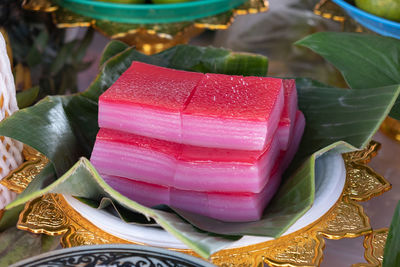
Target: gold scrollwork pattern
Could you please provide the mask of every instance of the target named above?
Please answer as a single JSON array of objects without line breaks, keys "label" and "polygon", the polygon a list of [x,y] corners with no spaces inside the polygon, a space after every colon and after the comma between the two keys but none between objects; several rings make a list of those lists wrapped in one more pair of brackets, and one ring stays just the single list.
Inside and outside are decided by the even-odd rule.
[{"label": "gold scrollwork pattern", "polygon": [[374,157],[378,154],[378,152],[381,148],[381,144],[377,142],[372,140],[369,145],[365,149],[348,153],[343,154],[343,159],[344,157],[345,162],[351,163],[368,164],[372,159]]},{"label": "gold scrollwork pattern", "polygon": [[365,249],[365,252],[364,256],[367,262],[368,263],[358,263],[351,266],[354,267],[377,267],[382,266],[385,245],[389,230],[388,228],[384,228],[375,230],[371,233],[365,236],[363,245]]},{"label": "gold scrollwork pattern", "polygon": [[[366,235],[364,245],[366,249],[365,256],[368,263],[354,266],[372,266],[381,260],[386,233],[378,231],[372,232],[369,220],[362,208],[356,201],[363,201],[389,190],[390,184],[383,178],[365,165],[375,156],[381,145],[373,141],[366,149],[345,154],[343,156],[347,171],[345,188],[342,195],[335,205],[323,216],[312,224],[298,231],[271,241],[265,242],[243,247],[227,249],[215,253],[211,258],[212,262],[218,266],[258,266],[264,262],[272,266],[318,266],[322,260],[325,243],[324,238],[332,239],[351,238]],[[69,205],[62,195],[56,194],[49,194],[27,203],[19,219],[18,228],[35,233],[42,233],[52,235],[63,235],[61,242],[64,247],[70,247],[82,245],[113,243],[132,243],[126,240],[116,237],[98,228],[82,216]],[[177,250],[182,252],[197,256],[192,250]],[[364,182],[370,184],[365,187]]]},{"label": "gold scrollwork pattern", "polygon": [[106,243],[128,243],[127,241],[113,236],[106,233],[92,224],[72,208],[68,204],[61,194],[47,194],[32,201],[26,206],[23,212],[21,212],[17,226],[19,229],[38,234],[57,235],[62,235],[61,244],[65,247],[71,247],[79,245],[108,244]]},{"label": "gold scrollwork pattern", "polygon": [[349,197],[351,199],[358,201],[366,201],[391,189],[391,184],[383,177],[375,172],[373,169],[366,165],[378,152],[381,146],[379,143],[372,141],[366,149],[359,151],[344,154],[343,157],[346,164],[346,170],[348,178],[345,185],[344,195]]},{"label": "gold scrollwork pattern", "polygon": [[199,34],[205,29],[209,29],[213,30],[220,29],[228,29],[236,16],[268,11],[269,4],[267,0],[248,0],[242,5],[229,12],[197,20],[194,22],[185,22],[162,24],[147,24],[142,25],[122,23],[98,20],[88,17],[82,16],[53,4],[51,0],[24,0],[23,7],[28,10],[38,11],[51,13],[54,22],[59,28],[80,27],[92,27],[108,37],[121,40],[131,45],[135,45],[136,49],[147,54],[154,54],[179,44],[187,43],[190,39]]},{"label": "gold scrollwork pattern", "polygon": [[357,237],[365,234],[366,233],[370,232],[371,228],[368,217],[364,213],[362,206],[347,198],[344,195],[341,200],[334,207],[328,214],[326,214],[324,219],[318,224],[321,229],[320,233],[324,236],[330,239],[336,239]]},{"label": "gold scrollwork pattern", "polygon": [[78,228],[77,230],[74,226],[70,226],[68,231],[64,236],[62,240],[63,244],[75,243],[83,245],[107,244],[111,243],[111,241],[98,236],[94,233],[89,231],[86,229]]},{"label": "gold scrollwork pattern", "polygon": [[50,235],[56,235],[63,234],[69,229],[64,226],[70,225],[70,220],[67,214],[61,209],[58,206],[54,201],[54,194],[48,194],[34,200],[30,202],[30,205],[26,207],[25,212],[20,214],[18,225],[18,228],[22,230],[27,230],[34,233],[44,233]]},{"label": "gold scrollwork pattern", "polygon": [[17,193],[21,193],[28,185],[36,175],[40,173],[43,168],[49,163],[49,160],[42,154],[30,147],[24,144],[23,154],[25,161],[24,163],[1,180],[0,183],[5,186],[9,189]]}]

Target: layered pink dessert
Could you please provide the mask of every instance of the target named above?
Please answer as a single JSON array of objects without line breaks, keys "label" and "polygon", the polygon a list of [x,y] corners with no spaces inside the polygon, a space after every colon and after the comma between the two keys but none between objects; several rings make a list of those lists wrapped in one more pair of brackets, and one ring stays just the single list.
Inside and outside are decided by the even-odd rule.
[{"label": "layered pink dessert", "polygon": [[198,146],[248,150],[261,150],[268,143],[278,126],[284,104],[283,79],[252,77],[232,76],[216,74],[204,74],[174,70],[137,62],[133,62],[131,66],[99,99],[99,126],[154,138]]},{"label": "layered pink dessert", "polygon": [[247,221],[258,220],[261,216],[264,209],[271,199],[279,186],[280,180],[280,174],[276,170],[267,184],[260,193],[249,193],[245,192],[237,193],[209,192],[177,189],[177,188],[156,185],[130,179],[115,176],[103,175],[103,179],[111,186],[127,197],[139,203],[150,207],[162,204],[170,205],[174,207],[200,214],[224,221]]},{"label": "layered pink dessert", "polygon": [[304,132],[305,124],[305,120],[304,116],[302,112],[298,110],[296,114],[295,122],[290,134],[291,139],[290,137],[288,148],[286,151],[281,151],[280,160],[280,168],[282,172],[283,173],[290,164],[290,163],[293,159],[298,149]]},{"label": "layered pink dessert", "polygon": [[101,128],[98,134],[91,158],[93,164],[99,172],[115,176],[123,177],[155,184],[187,190],[230,192],[249,192],[258,193],[263,189],[268,180],[272,169],[280,152],[278,138],[273,138],[269,144],[261,151],[253,151],[209,148],[186,145],[127,133],[119,131]]},{"label": "layered pink dessert", "polygon": [[180,143],[181,141],[181,112],[189,100],[194,89],[204,75],[200,73],[181,71],[146,64],[139,62],[134,62],[109,89],[100,96],[99,101],[99,117],[98,119],[100,127],[109,128]]},{"label": "layered pink dessert", "polygon": [[165,204],[225,221],[250,221],[259,219],[264,209],[277,190],[283,173],[295,155],[303,133],[305,122],[303,114],[297,109],[297,95],[295,81],[272,78],[232,76],[217,74],[204,74],[168,69],[137,62],[133,62],[130,68],[99,98],[99,124],[100,128],[90,160],[102,176],[111,186],[129,198],[148,206]]},{"label": "layered pink dessert", "polygon": [[294,124],[293,123],[296,117],[297,105],[297,92],[295,82],[296,81],[292,79],[283,80],[284,90],[284,105],[278,126],[278,130],[277,135],[279,139],[281,147],[281,150],[286,150],[289,144],[289,140],[291,139],[290,135],[292,128]]},{"label": "layered pink dessert", "polygon": [[284,96],[283,83],[281,79],[254,77],[231,76],[219,74],[206,74],[195,89],[194,93],[187,106],[183,109],[182,118],[182,143],[200,146],[237,149],[254,150],[262,150],[272,138],[278,126],[284,104]]},{"label": "layered pink dessert", "polygon": [[[218,190],[198,190],[197,183],[197,177],[187,177],[194,183],[192,188],[197,190],[183,189],[173,186],[161,185],[157,183],[149,183],[141,179],[124,178],[116,175],[102,174],[103,179],[111,186],[125,196],[146,206],[155,206],[160,204],[164,204],[198,213],[224,221],[247,221],[256,220],[260,218],[264,209],[272,198],[279,186],[281,176],[288,164],[293,158],[300,142],[304,127],[304,115],[298,110],[297,114],[291,140],[287,151],[282,151],[279,157],[280,161],[275,163],[274,167],[268,177],[267,183],[263,186],[261,191],[256,193],[250,192],[244,190],[235,192],[221,192]],[[101,167],[95,166],[101,173]],[[225,181],[229,186],[229,178]]]}]

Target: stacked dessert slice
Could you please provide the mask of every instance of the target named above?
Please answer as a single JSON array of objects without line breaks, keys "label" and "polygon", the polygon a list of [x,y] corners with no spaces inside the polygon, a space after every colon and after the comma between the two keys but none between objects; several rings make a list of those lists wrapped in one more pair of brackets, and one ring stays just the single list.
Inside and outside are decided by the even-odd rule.
[{"label": "stacked dessert slice", "polygon": [[114,188],[133,200],[148,206],[166,204],[222,220],[231,221],[248,221],[260,219],[263,210],[278,188],[281,175],[296,152],[304,127],[304,117],[297,107],[297,95],[294,81],[271,78],[232,76],[216,74],[204,74],[168,69],[133,61],[131,67],[99,98],[99,122],[100,128],[92,154],[91,161],[106,181]]}]

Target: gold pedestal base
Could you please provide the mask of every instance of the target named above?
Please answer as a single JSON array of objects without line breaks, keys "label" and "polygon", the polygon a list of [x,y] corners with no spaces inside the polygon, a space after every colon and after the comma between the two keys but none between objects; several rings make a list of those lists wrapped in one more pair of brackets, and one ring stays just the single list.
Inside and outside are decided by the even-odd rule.
[{"label": "gold pedestal base", "polygon": [[[331,239],[352,238],[362,236],[366,236],[364,243],[365,249],[365,256],[367,263],[358,264],[354,266],[377,266],[373,264],[382,262],[384,243],[387,228],[381,232],[374,232],[362,207],[357,201],[366,201],[390,189],[391,185],[382,177],[366,165],[377,153],[380,147],[379,143],[371,142],[369,146],[363,150],[345,154],[343,156],[346,168],[346,182],[342,195],[335,205],[323,216],[319,220],[296,232],[277,239],[248,246],[223,250],[216,253],[211,257],[212,262],[218,266],[260,266],[264,262],[272,266],[316,266],[321,263],[323,256],[323,250],[326,238]],[[25,209],[21,212],[17,228],[35,233],[41,233],[51,235],[63,235],[61,242],[64,247],[98,244],[117,243],[133,243],[127,240],[114,236],[98,228],[71,207],[61,194],[49,194],[36,199],[26,204]],[[197,256],[190,250],[177,250],[182,252]],[[18,181],[6,178],[9,184]],[[18,177],[17,173],[12,173],[12,177]],[[33,164],[24,163],[29,166]]]}]

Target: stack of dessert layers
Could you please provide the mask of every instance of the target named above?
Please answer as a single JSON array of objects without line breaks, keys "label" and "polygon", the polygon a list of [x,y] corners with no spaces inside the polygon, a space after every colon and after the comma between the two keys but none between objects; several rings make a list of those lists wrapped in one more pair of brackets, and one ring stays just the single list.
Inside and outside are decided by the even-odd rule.
[{"label": "stack of dessert layers", "polygon": [[250,221],[260,219],[264,209],[278,188],[282,174],[289,164],[297,149],[302,135],[305,123],[303,115],[297,108],[297,95],[294,80],[285,80],[274,78],[232,76],[217,74],[206,74],[169,69],[133,61],[131,66],[120,77],[99,99],[99,124],[100,128],[91,157],[91,161],[106,182],[119,192],[131,199],[147,206],[165,204],[225,221]]}]

